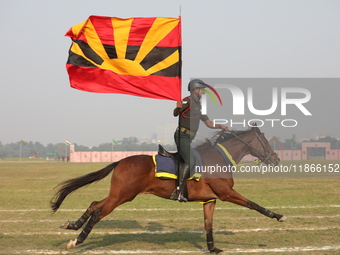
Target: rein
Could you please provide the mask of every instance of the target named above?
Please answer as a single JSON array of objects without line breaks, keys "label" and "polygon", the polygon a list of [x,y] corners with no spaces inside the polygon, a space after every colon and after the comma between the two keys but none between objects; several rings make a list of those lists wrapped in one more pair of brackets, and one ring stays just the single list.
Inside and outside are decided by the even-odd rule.
[{"label": "rein", "polygon": [[[256,160],[252,162],[246,163],[244,164],[249,164],[254,163],[259,164],[268,160],[270,160],[271,163],[274,164],[273,160],[269,158],[273,155],[277,155],[276,154],[275,152],[270,153],[261,138],[263,135],[264,137],[264,133],[259,134],[253,130],[252,130],[255,134],[257,139],[261,144],[264,151],[264,153],[260,152],[260,150],[256,148],[247,142],[245,141],[233,132],[229,131],[228,133],[229,133],[235,137],[237,139],[243,143],[247,146],[252,150],[256,152],[260,155],[260,159]],[[243,163],[242,165],[244,165]]]}]

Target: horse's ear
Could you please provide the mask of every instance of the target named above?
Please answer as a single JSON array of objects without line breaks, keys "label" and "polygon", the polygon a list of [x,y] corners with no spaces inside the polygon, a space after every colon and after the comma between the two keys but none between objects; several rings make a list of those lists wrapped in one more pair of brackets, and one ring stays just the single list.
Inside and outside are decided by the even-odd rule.
[{"label": "horse's ear", "polygon": [[258,128],[257,125],[256,121],[255,123],[254,121],[251,125],[251,128],[254,129]]},{"label": "horse's ear", "polygon": [[252,122],[251,129],[257,131],[259,130],[259,129],[256,122],[254,122],[253,124]]}]

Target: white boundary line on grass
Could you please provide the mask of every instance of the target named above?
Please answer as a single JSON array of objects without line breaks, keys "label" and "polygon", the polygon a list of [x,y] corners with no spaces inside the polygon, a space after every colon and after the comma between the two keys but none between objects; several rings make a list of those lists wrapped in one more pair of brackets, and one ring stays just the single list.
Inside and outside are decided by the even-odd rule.
[{"label": "white boundary line on grass", "polygon": [[[247,232],[254,232],[277,231],[275,230],[284,231],[324,231],[334,229],[340,229],[340,226],[324,226],[326,227],[309,228],[305,227],[295,228],[263,228],[241,229],[223,229],[215,230],[214,233],[227,232],[232,232],[236,233]],[[203,234],[206,232],[202,230],[200,231],[142,231],[129,231],[125,232],[111,231],[98,231],[94,230],[90,233],[101,235],[108,235],[131,234],[145,234],[160,235],[164,234],[183,233],[194,233]],[[41,235],[75,235],[74,231],[61,232],[60,230],[55,232],[8,232],[2,233],[3,235],[14,236],[20,236]]]},{"label": "white boundary line on grass", "polygon": [[[272,252],[270,253],[281,252],[290,252],[313,251],[332,251],[340,250],[340,245],[336,245],[332,246],[311,246],[291,247],[269,248],[263,249],[265,248],[259,249],[230,249],[224,248],[224,253],[230,253],[234,254],[239,253],[265,253]],[[205,250],[179,250],[172,249],[168,250],[159,250],[155,251],[151,250],[107,250],[85,250],[80,253],[84,254],[144,254],[196,254],[199,252],[205,253]],[[13,251],[12,254],[21,254],[25,253],[34,254],[47,254],[51,255],[58,254],[69,254],[74,253],[69,251],[53,250],[23,250],[21,251]]]},{"label": "white boundary line on grass", "polygon": [[[289,218],[316,218],[320,219],[325,218],[339,218],[340,214],[335,214],[337,215],[289,215],[288,219]],[[61,220],[38,220],[34,219],[30,220],[22,220],[20,219],[16,220],[12,219],[14,220],[0,220],[1,223],[16,223],[43,222],[61,222]],[[260,216],[260,217],[256,216],[252,217],[232,217],[228,216],[228,220],[233,219],[241,220],[258,219],[267,219],[265,218]],[[143,219],[139,219],[139,221],[165,221],[169,220],[169,218],[147,218]],[[127,221],[130,219],[118,219],[106,218],[102,221],[109,220],[120,221],[125,222],[123,221]],[[188,218],[181,218],[180,219],[184,221],[197,220],[197,218],[190,218],[186,217]],[[179,218],[173,217],[171,220],[179,219]]]},{"label": "white boundary line on grass", "polygon": [[[202,208],[119,208],[119,207],[114,210],[119,211],[171,211],[169,210],[177,211],[195,211],[202,210]],[[303,209],[324,208],[331,207],[340,208],[340,205],[311,205],[307,206],[264,206],[268,209]],[[51,209],[0,209],[0,212],[38,212],[51,211]],[[247,208],[243,207],[239,206],[241,207],[232,207],[226,208],[220,207],[216,207],[215,210],[250,210]],[[86,210],[86,208],[82,209],[60,209],[57,211],[62,212],[76,212],[80,211],[82,212]]]}]

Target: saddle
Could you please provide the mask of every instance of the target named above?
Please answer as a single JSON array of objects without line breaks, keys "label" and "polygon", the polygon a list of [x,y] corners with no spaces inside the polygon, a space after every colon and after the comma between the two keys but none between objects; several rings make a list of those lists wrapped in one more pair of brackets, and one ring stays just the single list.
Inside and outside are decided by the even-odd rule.
[{"label": "saddle", "polygon": [[[172,157],[176,158],[179,157],[179,153],[178,152],[172,153],[168,152],[160,143],[158,146],[158,154],[165,157]],[[182,161],[183,163],[183,160]]]}]

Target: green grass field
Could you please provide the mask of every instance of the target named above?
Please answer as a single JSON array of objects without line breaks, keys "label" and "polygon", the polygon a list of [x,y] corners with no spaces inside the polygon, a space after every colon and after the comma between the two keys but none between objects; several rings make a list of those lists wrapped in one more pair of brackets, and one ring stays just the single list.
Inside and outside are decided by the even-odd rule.
[{"label": "green grass field", "polygon": [[[107,163],[71,163],[35,161],[10,162],[0,161],[1,184],[0,189],[0,254],[177,254],[203,254],[207,252],[203,224],[202,204],[194,203],[181,204],[177,202],[161,199],[151,195],[140,195],[133,201],[121,206],[99,223],[95,227],[85,242],[74,249],[66,251],[65,247],[68,241],[76,238],[80,231],[61,230],[57,227],[68,220],[72,221],[78,219],[92,201],[102,199],[108,195],[110,177],[83,189],[79,190],[67,198],[58,213],[52,214],[48,204],[54,193],[53,189],[59,182],[97,170],[107,165]],[[302,178],[235,178],[235,189],[249,199],[276,212],[287,216],[289,220],[284,223],[279,223],[256,212],[233,204],[218,201],[214,216],[215,246],[224,250],[226,254],[340,254],[340,179],[325,175],[321,177]],[[330,162],[322,161],[323,165]],[[292,162],[283,162],[284,165]]]}]

